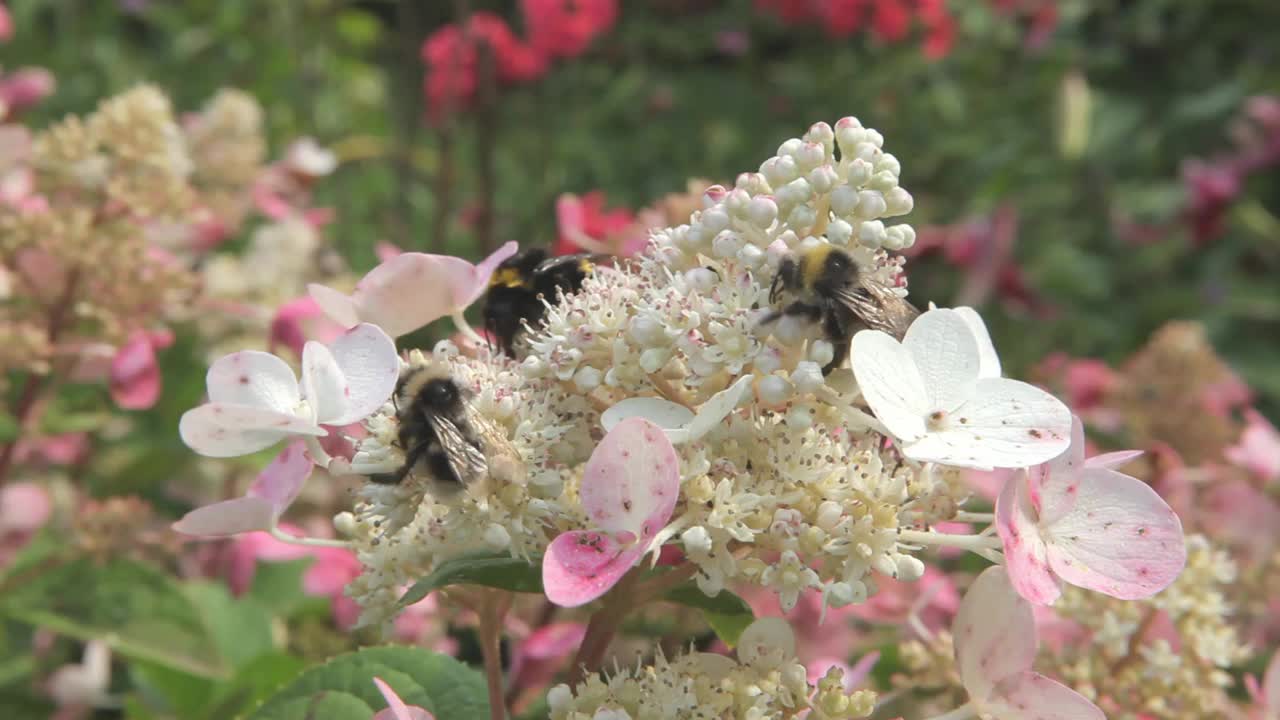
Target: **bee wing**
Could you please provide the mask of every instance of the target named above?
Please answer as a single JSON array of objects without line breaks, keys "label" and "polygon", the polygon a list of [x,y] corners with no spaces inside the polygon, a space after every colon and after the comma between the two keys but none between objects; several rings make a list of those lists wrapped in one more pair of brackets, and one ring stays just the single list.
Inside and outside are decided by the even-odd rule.
[{"label": "bee wing", "polygon": [[523,483],[525,479],[524,463],[521,454],[508,437],[504,429],[469,406],[469,421],[475,433],[480,439],[487,462],[489,474],[499,481]]},{"label": "bee wing", "polygon": [[905,299],[897,295],[889,288],[879,283],[863,280],[857,286],[836,292],[835,297],[852,312],[869,328],[886,332],[901,340],[910,324],[921,313]]},{"label": "bee wing", "polygon": [[444,452],[451,469],[465,486],[475,479],[484,477],[488,471],[488,464],[483,452],[472,444],[452,421],[441,415],[433,413],[428,418],[435,434]]},{"label": "bee wing", "polygon": [[563,264],[575,264],[580,262],[586,260],[592,263],[598,263],[609,259],[609,255],[601,253],[579,253],[575,254],[556,256],[547,259],[538,264],[534,269],[534,274],[543,273]]}]

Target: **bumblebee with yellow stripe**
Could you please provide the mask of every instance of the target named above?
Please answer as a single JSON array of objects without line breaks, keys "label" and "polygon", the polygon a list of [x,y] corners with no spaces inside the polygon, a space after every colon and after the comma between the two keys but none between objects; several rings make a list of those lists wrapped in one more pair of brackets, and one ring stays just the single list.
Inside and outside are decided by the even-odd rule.
[{"label": "bumblebee with yellow stripe", "polygon": [[881,330],[901,339],[919,311],[891,288],[865,275],[854,259],[842,249],[823,243],[801,252],[792,253],[782,260],[770,288],[770,304],[776,304],[784,290],[794,298],[791,303],[767,316],[762,322],[771,323],[784,316],[798,317],[820,325],[823,334],[834,346],[834,357],[823,369],[824,375],[841,366],[848,356],[853,335],[860,329]]},{"label": "bumblebee with yellow stripe", "polygon": [[550,257],[545,249],[534,248],[518,253],[500,264],[491,277],[485,299],[483,311],[484,328],[490,333],[502,353],[514,357],[516,341],[526,325],[535,329],[542,321],[546,308],[543,302],[556,303],[559,291],[569,294],[581,290],[584,280],[595,271],[595,255],[581,254]]},{"label": "bumblebee with yellow stripe", "polygon": [[525,478],[521,456],[501,428],[474,411],[470,404],[468,392],[454,380],[445,364],[432,360],[426,364],[409,368],[399,380],[392,398],[397,411],[398,428],[396,444],[404,452],[404,463],[393,473],[370,477],[375,483],[396,484],[411,476],[430,481],[433,494],[446,498],[464,488],[473,488],[478,495],[487,494],[486,482],[491,481],[523,483]]}]

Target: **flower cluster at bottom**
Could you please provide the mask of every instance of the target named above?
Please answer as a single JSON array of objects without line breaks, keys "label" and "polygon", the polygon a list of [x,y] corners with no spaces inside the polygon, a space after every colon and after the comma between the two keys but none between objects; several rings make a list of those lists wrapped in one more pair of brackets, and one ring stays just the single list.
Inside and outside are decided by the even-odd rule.
[{"label": "flower cluster at bottom", "polygon": [[607,678],[593,676],[572,689],[566,684],[553,687],[548,697],[551,720],[632,720],[742,718],[749,720],[795,717],[807,711],[809,717],[837,719],[867,718],[875,708],[876,693],[864,690],[846,691],[843,671],[835,666],[813,686],[809,684],[806,668],[795,658],[795,638],[786,622],[777,618],[762,618],[746,629],[739,645],[737,659],[711,653],[691,652],[670,661],[659,653],[652,665],[618,670]]}]

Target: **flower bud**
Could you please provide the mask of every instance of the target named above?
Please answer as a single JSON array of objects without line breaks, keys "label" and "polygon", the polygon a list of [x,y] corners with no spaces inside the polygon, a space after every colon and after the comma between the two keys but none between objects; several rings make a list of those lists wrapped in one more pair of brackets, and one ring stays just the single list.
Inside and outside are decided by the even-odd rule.
[{"label": "flower bud", "polygon": [[580,392],[589,393],[601,384],[603,377],[601,371],[593,367],[585,366],[578,369],[573,378],[574,385]]},{"label": "flower bud", "polygon": [[824,339],[816,341],[809,346],[808,356],[811,362],[823,368],[834,359],[834,347],[832,342]]},{"label": "flower bud", "polygon": [[864,246],[869,248],[876,249],[882,246],[886,237],[886,231],[883,222],[876,220],[863,222],[859,230],[859,243]]},{"label": "flower bud", "polygon": [[712,540],[709,534],[705,528],[701,526],[695,526],[683,532],[681,538],[685,550],[690,556],[705,557],[710,551],[712,547]]},{"label": "flower bud", "polygon": [[912,196],[904,189],[900,187],[894,187],[886,193],[885,198],[887,207],[886,216],[898,216],[907,214],[913,209],[914,203]]},{"label": "flower bud", "polygon": [[726,229],[729,225],[729,217],[727,212],[723,208],[715,207],[702,212],[699,221],[704,231],[712,236]]},{"label": "flower bud", "polygon": [[780,145],[776,154],[779,156],[795,156],[803,146],[804,142],[797,138],[790,138]]},{"label": "flower bud", "polygon": [[873,164],[861,158],[854,158],[850,163],[846,178],[849,185],[857,187],[864,186],[870,179],[873,173]]},{"label": "flower bud", "polygon": [[800,171],[795,158],[789,156],[771,157],[761,165],[760,172],[773,187],[780,187],[800,176]]},{"label": "flower bud", "polygon": [[914,581],[922,577],[925,571],[925,567],[922,561],[915,557],[910,555],[903,554],[896,557],[896,564],[898,572],[898,579],[905,581]]},{"label": "flower bud", "polygon": [[824,385],[824,380],[820,367],[816,362],[808,361],[801,361],[796,364],[796,368],[792,371],[790,379],[800,393],[811,393],[816,391]]},{"label": "flower bud", "polygon": [[824,164],[817,167],[810,171],[806,178],[814,191],[820,194],[824,194],[829,192],[836,186],[839,181],[839,176],[836,170],[828,164]]},{"label": "flower bud", "polygon": [[807,173],[822,164],[826,158],[825,152],[823,146],[819,143],[809,142],[803,144],[796,154],[796,161],[801,172]]},{"label": "flower bud", "polygon": [[333,525],[338,535],[342,537],[351,538],[356,534],[357,526],[356,520],[352,512],[344,511],[336,514],[333,519]]},{"label": "flower bud", "polygon": [[509,532],[501,525],[497,523],[490,523],[483,533],[484,542],[493,549],[500,550],[509,547],[511,540]]},{"label": "flower bud", "polygon": [[783,405],[794,396],[794,388],[789,381],[779,375],[769,375],[758,382],[757,389],[757,397],[762,404],[769,407],[778,407]]},{"label": "flower bud", "polygon": [[768,229],[778,216],[778,205],[772,198],[765,196],[760,196],[752,198],[746,209],[746,215],[752,224],[761,229]]},{"label": "flower bud", "polygon": [[834,245],[843,246],[847,245],[852,236],[853,230],[852,225],[843,219],[837,218],[829,222],[826,234],[829,241]]},{"label": "flower bud", "polygon": [[790,226],[796,228],[809,228],[813,226],[816,221],[817,217],[816,211],[810,205],[804,204],[795,207],[789,215],[787,221]]},{"label": "flower bud", "polygon": [[872,190],[864,190],[858,193],[859,199],[857,210],[857,216],[868,220],[883,217],[887,206],[883,195],[879,192]]},{"label": "flower bud", "polygon": [[886,230],[886,236],[884,242],[884,247],[889,250],[898,251],[911,247],[915,242],[916,238],[916,234],[914,230],[910,225],[905,224],[901,224],[890,227]]},{"label": "flower bud", "polygon": [[850,185],[840,185],[832,190],[830,194],[830,206],[832,211],[838,216],[842,216],[846,217],[852,214],[858,205],[859,200],[858,191]]}]

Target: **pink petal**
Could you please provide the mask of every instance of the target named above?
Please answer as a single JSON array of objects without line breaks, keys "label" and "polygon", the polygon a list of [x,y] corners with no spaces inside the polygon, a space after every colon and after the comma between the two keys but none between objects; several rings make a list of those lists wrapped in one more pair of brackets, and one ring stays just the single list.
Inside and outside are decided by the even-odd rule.
[{"label": "pink petal", "polygon": [[379,327],[369,324],[360,324],[334,341],[329,348],[345,382],[344,393],[344,413],[336,417],[325,416],[324,424],[343,425],[353,423],[373,413],[389,399],[398,380],[400,369],[400,360],[393,340]]},{"label": "pink petal", "polygon": [[[1074,495],[1061,493],[1054,494],[1054,485],[1048,481],[1051,476],[1066,477],[1075,473],[1084,466],[1086,449],[1083,423],[1078,416],[1071,415],[1071,426],[1070,445],[1058,456],[1029,470],[1031,497],[1032,503],[1042,521],[1051,521],[1068,511],[1075,501]],[[1047,500],[1040,495],[1046,487],[1051,496]],[[1056,487],[1061,488],[1064,484],[1058,483]]]},{"label": "pink petal", "polygon": [[491,275],[502,262],[515,255],[518,250],[518,244],[513,241],[509,241],[488,256],[473,268],[468,283],[455,285],[455,291],[458,302],[458,309],[465,308],[480,298],[486,290]]},{"label": "pink petal", "polygon": [[255,497],[241,497],[194,509],[172,525],[173,529],[181,534],[203,537],[221,537],[258,530],[265,531],[274,526],[276,517],[274,506],[268,501]]},{"label": "pink petal", "polygon": [[211,457],[232,457],[249,454],[267,448],[284,438],[293,435],[323,436],[326,431],[304,418],[254,407],[211,402],[188,411],[180,418],[179,431],[184,443],[199,454]]},{"label": "pink petal", "polygon": [[356,555],[350,550],[326,547],[315,551],[316,561],[307,570],[303,578],[303,589],[307,594],[317,596],[333,596],[340,595],[345,587],[349,583],[361,573],[362,567]]},{"label": "pink petal", "polygon": [[240,351],[220,358],[213,363],[207,374],[206,380],[210,402],[254,407],[292,415],[301,398],[297,379],[292,369],[281,359],[268,353],[257,351]]},{"label": "pink petal", "polygon": [[1250,409],[1246,411],[1246,426],[1238,443],[1224,450],[1224,455],[1227,460],[1249,471],[1260,479],[1269,480],[1280,478],[1280,432],[1263,416],[1255,410]]},{"label": "pink petal", "polygon": [[277,518],[290,506],[313,471],[313,461],[307,453],[305,441],[298,439],[285,446],[279,455],[261,472],[247,491],[246,496],[260,498],[270,503]]},{"label": "pink petal", "polygon": [[42,485],[28,482],[17,482],[0,487],[0,535],[15,532],[33,532],[44,526],[52,512],[52,503],[49,493]]},{"label": "pink petal", "polygon": [[434,720],[434,716],[425,710],[415,706],[407,706],[390,686],[378,677],[374,677],[373,681],[388,704],[388,708],[375,714],[371,720]]},{"label": "pink petal", "polygon": [[1088,458],[1085,462],[1085,467],[1108,469],[1116,469],[1143,455],[1145,451],[1139,450],[1124,450],[1111,452],[1098,455]]},{"label": "pink petal", "polygon": [[1009,479],[996,503],[996,527],[1003,544],[1008,575],[1012,585],[1019,595],[1031,602],[1039,604],[1051,604],[1060,596],[1061,590],[1050,569],[1044,540],[1036,523],[1027,490],[1027,481],[1024,474],[1018,473]]},{"label": "pink petal", "polygon": [[399,247],[392,243],[384,241],[380,241],[375,246],[375,253],[380,262],[385,262],[403,253]]},{"label": "pink petal", "polygon": [[1074,509],[1055,523],[1043,525],[1050,565],[1055,573],[1068,582],[1122,599],[1139,599],[1155,594],[1172,582],[1185,564],[1186,554],[1181,521],[1159,495],[1142,481],[1111,470],[1086,468],[1073,479],[1078,496]]},{"label": "pink petal", "polygon": [[336,323],[346,328],[352,327],[359,323],[360,319],[354,302],[351,297],[336,290],[320,284],[312,283],[307,286],[309,295],[328,317]]},{"label": "pink petal", "polygon": [[979,575],[964,596],[952,627],[957,664],[965,688],[972,699],[980,703],[992,696],[996,684],[1002,679],[1029,669],[1034,659],[1037,646],[1034,621],[1031,605],[1012,589],[1004,567],[992,566]]},{"label": "pink petal", "polygon": [[161,378],[154,347],[149,333],[143,330],[133,332],[125,344],[116,353],[111,363],[110,378],[110,391],[113,399],[120,408],[128,410],[143,410],[154,406],[160,394]]},{"label": "pink petal", "polygon": [[578,622],[557,622],[537,629],[520,644],[520,654],[531,659],[542,660],[566,657],[580,646],[586,632],[586,624]]},{"label": "pink petal", "polygon": [[345,328],[328,317],[313,297],[305,296],[293,300],[280,307],[277,311],[270,326],[269,347],[274,352],[277,345],[283,345],[291,349],[296,357],[301,357],[305,341],[314,340],[327,344],[340,337]]},{"label": "pink petal", "polygon": [[609,535],[593,531],[574,531],[560,534],[550,545],[544,557],[542,571],[544,591],[551,602],[562,607],[577,607],[598,598],[615,585],[636,563],[643,554],[645,546],[635,543],[625,548]]},{"label": "pink petal", "polygon": [[680,478],[679,459],[671,442],[660,427],[643,418],[633,417],[619,422],[604,438],[593,452],[586,465],[580,489],[580,498],[583,507],[596,526],[610,532],[623,532],[635,534],[643,545],[665,526],[673,511],[678,497]]},{"label": "pink petal", "polygon": [[1262,704],[1270,711],[1280,713],[1280,650],[1276,650],[1273,655],[1268,665],[1263,678],[1261,688]]},{"label": "pink petal", "polygon": [[1033,671],[1027,670],[1005,678],[999,682],[995,689],[995,693],[980,709],[997,718],[1025,720],[1105,720],[1105,714],[1089,700],[1070,688]]}]

